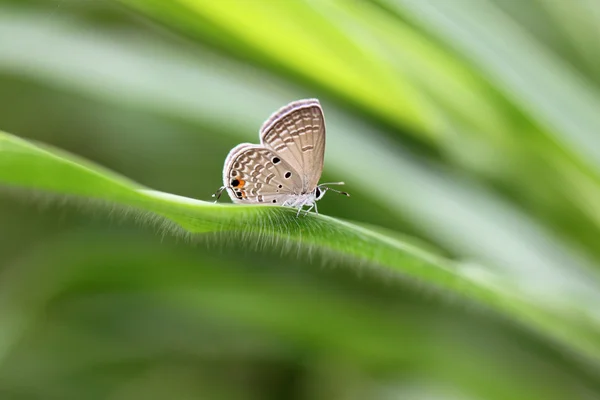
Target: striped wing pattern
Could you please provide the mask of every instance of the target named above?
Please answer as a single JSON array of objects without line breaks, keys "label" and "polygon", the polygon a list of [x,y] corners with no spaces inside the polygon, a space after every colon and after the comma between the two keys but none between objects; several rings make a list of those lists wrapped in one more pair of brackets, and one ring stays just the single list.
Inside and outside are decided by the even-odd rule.
[{"label": "striped wing pattern", "polygon": [[232,200],[237,203],[267,203],[282,204],[293,195],[301,192],[302,186],[300,175],[293,167],[280,156],[271,150],[259,145],[245,143],[239,145],[232,149],[227,158],[224,170],[223,183]]},{"label": "striped wing pattern", "polygon": [[325,147],[325,124],[322,109],[318,100],[314,99],[308,99],[293,102],[282,108],[272,115],[264,124],[260,131],[260,138],[263,145],[278,155],[300,174],[302,182],[302,194],[312,192],[317,185],[322,173]]}]

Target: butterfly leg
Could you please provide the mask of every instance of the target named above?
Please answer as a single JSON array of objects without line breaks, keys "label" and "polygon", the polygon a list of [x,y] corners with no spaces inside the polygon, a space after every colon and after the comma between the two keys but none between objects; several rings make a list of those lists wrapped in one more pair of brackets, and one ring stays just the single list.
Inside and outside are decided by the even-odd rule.
[{"label": "butterfly leg", "polygon": [[[302,199],[300,203],[296,205],[298,208],[297,218],[298,216],[299,218],[300,213],[305,210],[303,209],[306,204],[306,201],[303,200]],[[307,210],[304,215],[305,215],[305,217],[308,212]]]},{"label": "butterfly leg", "polygon": [[[316,208],[316,203],[312,203],[306,211],[305,209],[305,212],[304,216],[306,217],[313,208],[317,209]],[[318,215],[318,212],[317,213]]]},{"label": "butterfly leg", "polygon": [[217,203],[226,187],[224,186],[223,186],[216,191],[212,196],[212,197],[216,197],[215,203]]}]

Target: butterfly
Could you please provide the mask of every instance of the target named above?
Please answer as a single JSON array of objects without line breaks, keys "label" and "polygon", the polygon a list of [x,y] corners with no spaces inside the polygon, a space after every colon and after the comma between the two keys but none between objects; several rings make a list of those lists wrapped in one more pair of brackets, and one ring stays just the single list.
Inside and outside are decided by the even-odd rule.
[{"label": "butterfly", "polygon": [[348,193],[333,189],[325,185],[343,185],[343,182],[318,184],[323,169],[325,145],[325,123],[322,109],[317,99],[305,99],[292,102],[275,112],[262,126],[259,132],[260,144],[242,143],[232,149],[226,158],[223,171],[223,185],[213,196],[218,198],[225,189],[234,203],[251,204],[273,204],[297,208],[298,214],[307,206],[306,214],[314,208],[318,214],[316,202],[329,190],[348,196]]}]

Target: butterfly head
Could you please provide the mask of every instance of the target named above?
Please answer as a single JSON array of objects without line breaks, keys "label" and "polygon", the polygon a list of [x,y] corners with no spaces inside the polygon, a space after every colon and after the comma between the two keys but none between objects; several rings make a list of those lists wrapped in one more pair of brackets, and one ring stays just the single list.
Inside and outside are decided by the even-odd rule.
[{"label": "butterfly head", "polygon": [[324,187],[322,188],[319,186],[317,186],[313,192],[313,193],[315,200],[316,201],[320,200],[325,194],[327,190],[328,189]]}]

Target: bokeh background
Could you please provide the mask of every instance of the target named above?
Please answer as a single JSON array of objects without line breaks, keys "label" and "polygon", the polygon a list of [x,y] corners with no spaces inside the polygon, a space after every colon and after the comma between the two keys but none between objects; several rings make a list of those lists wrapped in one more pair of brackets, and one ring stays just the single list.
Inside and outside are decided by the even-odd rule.
[{"label": "bokeh background", "polygon": [[[320,213],[389,229],[405,239],[450,258],[485,285],[492,275],[506,296],[526,296],[545,305],[580,314],[600,327],[600,4],[595,0],[172,0],[0,0],[0,129],[22,137],[52,144],[158,190],[205,200],[220,186],[223,161],[230,148],[243,141],[257,142],[259,126],[272,112],[292,100],[317,96],[326,112],[328,143],[323,181],[345,180],[351,199],[328,194],[319,204]],[[264,251],[233,240],[187,242],[117,215],[48,202],[32,202],[0,191],[0,399],[537,399],[600,399],[598,359],[466,299],[459,299],[416,282],[392,279],[374,269],[359,269],[349,260],[326,259],[301,248],[296,252]]]}]

